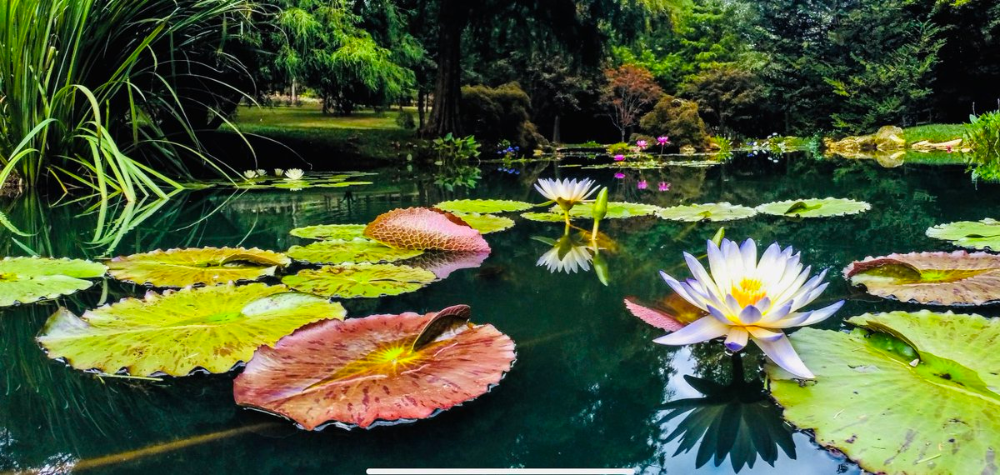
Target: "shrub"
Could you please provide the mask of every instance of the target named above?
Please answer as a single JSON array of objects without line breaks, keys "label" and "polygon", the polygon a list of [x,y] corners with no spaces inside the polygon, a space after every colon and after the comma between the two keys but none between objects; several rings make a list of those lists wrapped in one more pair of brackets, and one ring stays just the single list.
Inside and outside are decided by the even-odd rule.
[{"label": "shrub", "polygon": [[626,155],[632,152],[632,145],[628,143],[624,142],[620,142],[609,146],[607,149],[608,154],[612,156],[621,154]]},{"label": "shrub", "polygon": [[971,153],[969,166],[972,172],[973,180],[980,180],[992,182],[1000,181],[1000,110],[976,116],[970,116],[970,123],[966,126],[965,140],[971,149]]},{"label": "shrub", "polygon": [[530,119],[531,100],[517,83],[508,83],[495,88],[480,85],[463,87],[461,110],[462,121],[467,133],[471,133],[485,143],[496,145],[505,140],[525,151],[532,150],[546,142]]},{"label": "shrub", "polygon": [[703,151],[708,145],[709,139],[705,125],[698,112],[698,106],[695,102],[681,99],[668,95],[663,95],[651,112],[642,117],[640,124],[641,128],[646,132],[652,135],[666,135],[671,138],[671,142],[680,147],[691,146]]},{"label": "shrub", "polygon": [[443,165],[448,165],[460,163],[466,163],[472,159],[480,155],[480,145],[476,140],[474,136],[469,136],[462,138],[455,137],[451,134],[448,134],[444,137],[435,139],[432,144],[432,148],[436,154],[439,162]]},{"label": "shrub", "polygon": [[416,129],[417,125],[415,121],[414,116],[411,112],[407,111],[400,111],[397,115],[395,121],[398,126],[403,129],[407,130],[411,130]]}]

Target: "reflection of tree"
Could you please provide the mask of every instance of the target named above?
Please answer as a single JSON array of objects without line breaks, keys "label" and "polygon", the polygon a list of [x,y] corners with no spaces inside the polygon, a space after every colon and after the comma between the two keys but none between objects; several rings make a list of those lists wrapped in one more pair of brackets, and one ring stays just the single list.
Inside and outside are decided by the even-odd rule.
[{"label": "reflection of tree", "polygon": [[715,466],[720,466],[728,456],[734,471],[739,472],[745,465],[752,469],[758,458],[772,466],[779,456],[779,450],[795,460],[795,447],[790,428],[782,422],[779,408],[770,401],[761,379],[757,376],[746,381],[741,357],[738,353],[733,355],[731,381],[727,384],[721,384],[712,379],[685,376],[686,383],[706,397],[675,400],[663,405],[665,412],[661,420],[664,425],[676,420],[677,426],[663,439],[664,444],[676,441],[680,443],[674,454],[686,453],[697,447],[696,467],[700,468],[713,458]]}]

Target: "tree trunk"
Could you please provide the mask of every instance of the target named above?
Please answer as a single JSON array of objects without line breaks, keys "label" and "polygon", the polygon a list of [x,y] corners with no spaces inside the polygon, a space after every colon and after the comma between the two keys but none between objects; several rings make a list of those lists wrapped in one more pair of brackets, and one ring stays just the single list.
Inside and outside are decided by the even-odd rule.
[{"label": "tree trunk", "polygon": [[561,120],[560,115],[556,115],[554,121],[552,140],[553,144],[561,144],[561,132],[560,128],[561,124]]},{"label": "tree trunk", "polygon": [[418,131],[423,131],[425,126],[425,116],[426,96],[427,94],[422,88],[418,90],[417,104],[418,120]]},{"label": "tree trunk", "polygon": [[443,136],[449,133],[461,135],[460,107],[461,93],[461,37],[467,23],[470,6],[463,0],[441,0],[439,3],[438,20],[439,31],[438,36],[437,78],[435,86],[431,116],[424,132],[428,136]]},{"label": "tree trunk", "polygon": [[294,77],[291,82],[291,105],[294,106],[298,104],[296,89],[296,80]]}]

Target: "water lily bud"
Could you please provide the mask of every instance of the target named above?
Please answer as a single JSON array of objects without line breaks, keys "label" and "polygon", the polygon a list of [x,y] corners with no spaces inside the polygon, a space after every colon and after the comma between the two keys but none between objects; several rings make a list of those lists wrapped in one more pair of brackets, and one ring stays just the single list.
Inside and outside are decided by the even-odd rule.
[{"label": "water lily bud", "polygon": [[722,240],[725,236],[725,229],[724,227],[720,227],[718,231],[715,234],[712,239],[712,242],[717,246],[721,245]]},{"label": "water lily bud", "polygon": [[596,221],[600,221],[606,216],[608,207],[608,188],[604,187],[598,194],[594,203],[592,216]]}]

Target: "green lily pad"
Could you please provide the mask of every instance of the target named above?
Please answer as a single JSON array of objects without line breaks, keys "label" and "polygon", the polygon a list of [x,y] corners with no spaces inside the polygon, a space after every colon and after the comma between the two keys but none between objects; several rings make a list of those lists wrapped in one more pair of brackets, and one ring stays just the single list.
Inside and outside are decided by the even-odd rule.
[{"label": "green lily pad", "polygon": [[723,202],[721,203],[716,203],[685,205],[662,209],[657,212],[656,215],[663,219],[690,222],[709,221],[726,221],[749,218],[756,215],[757,211],[753,208]]},{"label": "green lily pad", "polygon": [[251,281],[274,275],[277,268],[288,266],[292,261],[284,254],[253,248],[207,248],[172,249],[165,251],[159,250],[147,253],[115,258],[108,262],[109,272],[116,279],[133,283],[164,288],[179,288],[194,285],[217,285],[230,282]]},{"label": "green lily pad", "polygon": [[76,259],[56,259],[29,257],[7,257],[0,261],[0,307],[31,303],[46,299],[53,299],[92,287],[93,282],[84,279],[102,277],[107,271],[107,267],[102,264]]},{"label": "green lily pad", "polygon": [[321,225],[302,227],[291,230],[290,234],[294,236],[307,239],[324,240],[351,240],[359,238],[363,238],[363,232],[367,225],[365,224],[339,224],[335,225]]},{"label": "green lily pad", "polygon": [[473,213],[471,214],[458,214],[456,215],[474,229],[478,231],[482,234],[487,234],[504,231],[514,226],[514,221],[510,218],[488,214],[479,214]]},{"label": "green lily pad", "polygon": [[557,222],[564,222],[564,217],[561,213],[539,212],[527,212],[520,215],[523,218],[531,221],[552,223]]},{"label": "green lily pad", "polygon": [[441,210],[456,213],[473,213],[486,214],[491,213],[514,212],[528,210],[535,206],[534,204],[518,201],[490,199],[492,200],[455,200],[443,202],[436,205],[434,207]]},{"label": "green lily pad", "polygon": [[316,264],[368,263],[392,262],[407,259],[420,255],[425,251],[419,250],[395,249],[367,239],[346,241],[322,241],[303,246],[294,246],[285,253],[293,259]]},{"label": "green lily pad", "polygon": [[229,285],[185,289],[158,294],[151,292],[143,299],[130,298],[89,311],[79,317],[62,308],[48,320],[38,340],[52,359],[65,359],[73,368],[115,373],[123,370],[134,376],[148,376],[161,373],[173,376],[184,376],[199,368],[215,373],[227,372],[238,363],[248,361],[259,346],[270,345],[301,326],[324,319],[343,319],[346,313],[341,305],[315,296],[289,292],[286,287],[255,284],[241,286]]},{"label": "green lily pad", "polygon": [[[663,209],[654,205],[636,203],[620,202],[609,202],[607,212],[605,218],[612,219],[622,219],[636,217],[650,216]],[[590,219],[593,215],[593,203],[583,203],[575,206],[571,209],[570,214],[571,218],[581,218]],[[561,209],[557,206],[550,209],[550,212],[561,216]]]},{"label": "green lily pad", "polygon": [[818,444],[839,449],[869,472],[884,473],[956,474],[991,473],[995,470],[995,453],[1000,444],[1000,374],[1000,354],[995,349],[995,341],[1000,338],[1000,320],[990,320],[977,315],[925,312],[896,312],[854,317],[847,321],[862,328],[850,334],[805,328],[789,337],[795,349],[816,376],[816,381],[803,384],[772,364],[765,366],[771,381],[771,394],[784,408],[784,417],[799,428],[813,430]]},{"label": "green lily pad", "polygon": [[757,207],[758,212],[767,214],[790,217],[811,218],[839,216],[855,214],[867,211],[872,207],[868,203],[849,199],[831,198],[823,199],[806,199],[781,201],[764,204]]},{"label": "green lily pad", "polygon": [[988,218],[978,222],[964,221],[938,225],[930,228],[926,231],[926,235],[932,238],[950,241],[957,246],[978,249],[1000,250],[1000,221]]},{"label": "green lily pad", "polygon": [[292,288],[299,291],[332,298],[376,298],[384,296],[401,294],[416,291],[435,281],[436,277],[434,273],[423,269],[407,266],[387,264],[355,264],[349,265],[329,266],[314,270],[310,269],[301,271],[297,274],[284,277],[282,282]]},{"label": "green lily pad", "polygon": [[845,269],[844,274],[853,285],[864,286],[868,293],[881,297],[896,299],[901,301],[935,305],[982,305],[1000,301],[1000,256],[986,253],[969,253],[965,251],[956,251],[951,253],[935,252],[896,254],[853,262]]}]

